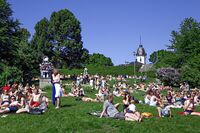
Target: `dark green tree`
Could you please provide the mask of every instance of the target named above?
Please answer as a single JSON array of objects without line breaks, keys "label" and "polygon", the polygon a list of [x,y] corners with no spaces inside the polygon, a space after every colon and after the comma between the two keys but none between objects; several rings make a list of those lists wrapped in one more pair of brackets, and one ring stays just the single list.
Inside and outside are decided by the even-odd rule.
[{"label": "dark green tree", "polygon": [[14,20],[12,17],[12,13],[13,13],[10,7],[10,4],[5,0],[0,0],[0,54],[0,61],[2,62],[6,62],[8,64],[12,64],[14,60],[14,55],[16,47],[16,44],[19,38],[18,33],[17,33],[19,29],[20,29],[18,20]]},{"label": "dark green tree", "polygon": [[107,57],[106,58],[103,54],[95,53],[89,56],[88,64],[94,65],[97,66],[113,66],[113,64],[111,58]]},{"label": "dark green tree", "polygon": [[155,52],[153,52],[150,56],[149,61],[155,64],[156,68],[165,67],[173,67],[177,68],[177,59],[178,61],[177,55],[176,53],[172,51],[163,50],[159,50]]},{"label": "dark green tree", "polygon": [[40,59],[43,55],[47,55],[56,67],[60,67],[64,66],[71,67],[76,67],[81,65],[88,57],[88,52],[87,50],[83,48],[83,44],[81,34],[81,30],[80,23],[73,14],[69,10],[65,9],[57,12],[53,12],[51,15],[50,20],[48,20],[45,18],[36,24],[35,29],[36,31],[33,38],[32,42],[35,48],[40,52],[39,55]]},{"label": "dark green tree", "polygon": [[14,66],[16,59],[15,54],[16,56],[17,43],[19,42],[20,38],[19,33],[19,29],[20,29],[18,20],[14,20],[12,17],[12,15],[13,11],[11,10],[10,5],[6,0],[0,0],[0,85],[5,85],[5,83],[11,79],[20,80],[22,74],[20,68],[19,70],[17,66]]},{"label": "dark green tree", "polygon": [[52,58],[53,54],[53,47],[50,43],[50,38],[48,30],[49,23],[47,19],[48,18],[44,18],[38,22],[35,26],[35,33],[32,39],[32,43],[31,41],[32,46],[37,52],[37,57],[40,62],[41,62],[43,57],[45,56],[49,56],[47,57]]},{"label": "dark green tree", "polygon": [[172,41],[171,39],[172,45],[168,47],[172,49],[175,51],[176,55],[178,58],[177,62],[178,66],[181,70],[181,77],[182,81],[186,81],[190,83],[190,85],[195,86],[200,86],[200,81],[199,83],[200,75],[199,76],[200,71],[199,66],[200,62],[199,58],[200,48],[200,23],[195,20],[196,19],[191,18],[187,18],[181,23],[180,28],[180,30],[178,31],[173,31],[172,34]]},{"label": "dark green tree", "polygon": [[[200,63],[199,57],[200,49],[200,23],[195,20],[196,19],[190,18],[186,18],[181,24],[179,30],[180,31],[172,31],[171,35],[172,37],[171,41],[171,45],[168,46],[169,52],[159,51],[156,53],[158,56],[158,61],[156,64],[157,67],[170,67],[177,68],[182,71],[181,72],[181,78],[182,82],[185,81],[189,82],[191,86],[200,86],[200,81],[199,83],[200,75],[197,73],[200,73],[199,65]],[[153,61],[155,60],[155,53],[151,56],[150,60]],[[160,52],[164,53],[164,56],[160,56]]]},{"label": "dark green tree", "polygon": [[200,53],[200,23],[195,20],[196,19],[191,18],[187,18],[181,23],[180,28],[180,30],[178,31],[172,31],[171,47],[170,45],[169,48],[173,50],[176,54],[178,58],[177,63],[179,68],[183,66],[185,63],[186,65],[189,59],[190,61],[191,57],[193,57]]},{"label": "dark green tree", "polygon": [[16,60],[15,62],[15,66],[19,66],[18,67],[22,72],[22,76],[23,82],[30,82],[34,76],[39,74],[39,61],[37,57],[38,54],[36,50],[32,48],[28,40],[30,38],[30,34],[27,30],[22,28],[19,32],[21,39],[19,42],[19,43],[16,50],[17,54],[15,56]]},{"label": "dark green tree", "polygon": [[200,60],[200,54],[197,55],[192,57],[181,67],[181,77],[182,81],[184,81],[188,82],[191,86],[195,87],[196,86],[200,87],[200,66],[199,68]]}]

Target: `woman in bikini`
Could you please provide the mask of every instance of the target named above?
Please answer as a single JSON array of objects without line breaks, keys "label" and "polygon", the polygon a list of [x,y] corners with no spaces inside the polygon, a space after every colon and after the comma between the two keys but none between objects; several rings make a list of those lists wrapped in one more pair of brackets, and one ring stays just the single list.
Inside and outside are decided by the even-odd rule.
[{"label": "woman in bikini", "polygon": [[187,115],[195,115],[200,116],[200,112],[194,112],[194,98],[190,95],[192,94],[188,94],[187,96],[188,98],[184,103],[184,108],[183,106],[184,110],[184,114]]}]

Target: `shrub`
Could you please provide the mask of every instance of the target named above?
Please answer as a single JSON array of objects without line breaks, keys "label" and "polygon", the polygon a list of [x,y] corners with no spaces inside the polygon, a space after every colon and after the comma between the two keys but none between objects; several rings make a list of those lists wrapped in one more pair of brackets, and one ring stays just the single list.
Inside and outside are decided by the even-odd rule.
[{"label": "shrub", "polygon": [[159,79],[166,85],[176,86],[179,85],[180,81],[180,73],[177,69],[173,68],[161,68],[157,70],[157,78]]},{"label": "shrub", "polygon": [[10,67],[3,64],[0,64],[1,69],[0,70],[0,86],[2,86],[6,84],[6,82],[10,81],[14,82],[17,81],[21,81],[22,76],[21,78],[22,73],[18,68],[14,67]]}]

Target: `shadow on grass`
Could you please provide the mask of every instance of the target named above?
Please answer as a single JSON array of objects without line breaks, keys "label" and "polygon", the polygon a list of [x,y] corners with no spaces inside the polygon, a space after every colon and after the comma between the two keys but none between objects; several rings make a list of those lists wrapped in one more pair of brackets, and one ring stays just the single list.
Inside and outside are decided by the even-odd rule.
[{"label": "shadow on grass", "polygon": [[66,108],[71,107],[76,105],[73,104],[66,104],[59,106],[62,108]]}]

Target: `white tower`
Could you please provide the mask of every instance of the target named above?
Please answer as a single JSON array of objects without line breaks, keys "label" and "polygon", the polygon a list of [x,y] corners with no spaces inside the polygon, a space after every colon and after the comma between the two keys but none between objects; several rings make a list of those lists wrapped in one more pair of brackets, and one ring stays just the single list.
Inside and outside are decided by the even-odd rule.
[{"label": "white tower", "polygon": [[147,55],[142,45],[139,45],[139,48],[137,49],[136,58],[136,62],[143,63],[141,64],[146,64],[146,57]]}]

